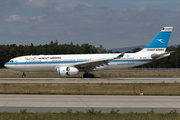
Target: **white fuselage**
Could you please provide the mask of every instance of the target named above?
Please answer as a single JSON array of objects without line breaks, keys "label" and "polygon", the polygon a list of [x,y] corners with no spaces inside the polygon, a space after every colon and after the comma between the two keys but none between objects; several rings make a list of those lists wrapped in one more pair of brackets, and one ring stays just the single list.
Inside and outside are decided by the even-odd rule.
[{"label": "white fuselage", "polygon": [[[81,54],[61,55],[36,55],[24,56],[11,59],[10,62],[6,63],[5,65],[6,67],[11,69],[25,72],[28,71],[36,72],[37,71],[56,71],[58,67],[64,67],[62,66],[68,67],[66,66],[71,66],[76,63],[101,59],[106,59],[116,57],[120,54],[118,53],[115,54],[113,53],[109,54]],[[108,65],[97,67],[94,69],[92,70],[115,70],[119,69],[132,67],[137,66],[148,63],[152,61],[155,61],[151,58],[151,54],[144,53],[140,54],[136,53],[125,53],[123,57],[118,59],[112,60],[108,60]],[[81,69],[78,71],[86,71],[82,69]]]}]

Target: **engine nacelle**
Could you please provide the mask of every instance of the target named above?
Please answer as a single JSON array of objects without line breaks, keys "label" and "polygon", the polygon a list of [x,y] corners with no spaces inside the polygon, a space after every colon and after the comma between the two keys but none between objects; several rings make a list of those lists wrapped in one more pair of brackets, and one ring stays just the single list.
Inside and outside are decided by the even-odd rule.
[{"label": "engine nacelle", "polygon": [[58,67],[57,70],[58,75],[63,76],[73,75],[78,74],[79,70],[77,68],[73,67]]}]

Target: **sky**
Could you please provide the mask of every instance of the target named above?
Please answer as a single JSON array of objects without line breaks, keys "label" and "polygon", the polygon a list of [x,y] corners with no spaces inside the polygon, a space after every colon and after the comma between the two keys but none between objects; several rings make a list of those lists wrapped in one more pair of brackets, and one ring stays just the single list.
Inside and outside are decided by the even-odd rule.
[{"label": "sky", "polygon": [[160,31],[164,27],[174,27],[170,40],[168,45],[175,45],[180,44],[179,36],[180,20],[180,1],[178,0],[108,0],[0,0],[0,44],[5,45],[10,44],[25,45],[29,45],[32,43],[35,45],[39,45],[50,44],[50,42],[58,40],[58,44],[70,44],[71,42],[76,45],[77,44],[81,45],[87,43],[99,47],[101,44],[105,49],[118,48],[129,47],[141,45],[147,45]]}]

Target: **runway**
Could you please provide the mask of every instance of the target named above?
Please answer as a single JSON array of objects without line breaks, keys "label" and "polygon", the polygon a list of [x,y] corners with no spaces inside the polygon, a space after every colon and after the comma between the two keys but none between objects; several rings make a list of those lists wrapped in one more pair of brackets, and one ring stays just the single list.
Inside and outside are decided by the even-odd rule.
[{"label": "runway", "polygon": [[174,109],[178,112],[180,112],[180,96],[113,96],[93,95],[0,95],[0,112],[20,112],[20,110],[28,109],[27,110],[27,112],[58,112],[56,113],[62,112],[66,112],[68,108],[72,109],[75,113],[75,111],[80,111],[85,112],[90,109],[93,108],[97,111],[102,110],[103,113],[108,113],[113,109],[119,109],[121,114],[122,113],[127,113],[131,112],[146,113],[152,109],[153,108],[156,113],[165,113],[169,112]]},{"label": "runway", "polygon": [[86,78],[88,79],[82,78],[0,78],[0,83],[8,83],[6,84],[15,83],[30,83],[43,84],[48,83],[65,84],[70,84],[87,83],[180,83],[180,78],[126,78],[116,77],[112,77],[110,78]]},{"label": "runway", "polygon": [[[175,109],[176,111],[180,113],[180,96],[107,96],[103,96],[95,95],[97,96],[87,95],[81,95],[83,96],[77,95],[0,95],[0,112],[19,112],[22,110],[27,109],[27,112],[66,112],[69,108],[74,111],[80,111],[85,112],[93,107],[97,111],[102,110],[103,113],[109,113],[113,109],[117,110],[118,108],[120,111],[120,113],[127,113],[131,112],[146,113],[153,108],[156,113],[166,113],[171,111]],[[0,83],[4,83],[8,84],[12,83],[16,84],[31,83],[43,84],[48,83],[68,84],[89,83],[132,83],[175,83],[173,82],[180,83],[180,78],[128,78],[114,77],[112,78],[90,78],[86,79],[82,78],[0,78]]]}]

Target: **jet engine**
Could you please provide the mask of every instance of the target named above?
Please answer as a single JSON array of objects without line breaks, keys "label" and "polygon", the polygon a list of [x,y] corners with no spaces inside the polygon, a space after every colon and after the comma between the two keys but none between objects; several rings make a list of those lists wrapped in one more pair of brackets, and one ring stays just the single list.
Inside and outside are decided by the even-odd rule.
[{"label": "jet engine", "polygon": [[79,70],[77,68],[73,67],[58,67],[57,70],[58,75],[63,76],[73,75],[78,74]]}]

